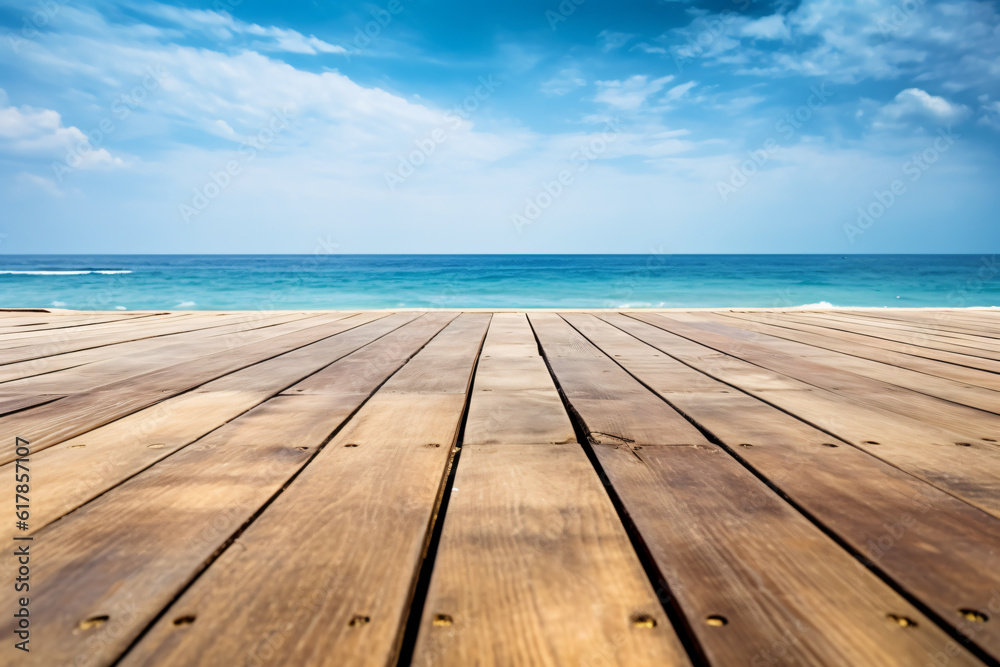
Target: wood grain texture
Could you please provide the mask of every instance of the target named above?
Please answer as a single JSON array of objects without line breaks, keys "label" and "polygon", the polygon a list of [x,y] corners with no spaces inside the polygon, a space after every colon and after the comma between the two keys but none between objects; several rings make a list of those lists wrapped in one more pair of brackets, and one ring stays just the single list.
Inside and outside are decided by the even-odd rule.
[{"label": "wood grain texture", "polygon": [[[0,367],[0,376],[26,367],[31,369],[33,376],[7,380],[0,385],[0,390],[7,391],[50,393],[56,391],[66,394],[79,393],[113,382],[254,342],[305,329],[315,325],[316,315],[308,316],[299,315],[236,322],[218,327],[192,330],[172,335],[129,342],[44,358]],[[70,365],[64,369],[58,370],[46,361]]]},{"label": "wood grain texture", "polygon": [[1000,362],[991,363],[987,360],[981,360],[974,366],[970,366],[966,357],[950,353],[909,346],[885,340],[832,329],[825,329],[774,314],[764,315],[737,313],[721,313],[716,317],[725,318],[728,323],[738,322],[740,326],[754,330],[760,325],[762,332],[878,361],[940,377],[945,377],[973,385],[996,390],[1000,388]]},{"label": "wood grain texture", "polygon": [[[347,395],[291,395],[275,397],[159,462],[137,476],[39,532],[35,539],[45,543],[50,558],[34,577],[43,593],[35,598],[35,608],[46,618],[37,629],[44,648],[32,654],[32,664],[56,664],[82,657],[88,664],[109,664],[228,541],[228,540],[306,464],[332,431],[366,400],[360,381]],[[424,342],[415,337],[409,350],[397,345],[397,351],[367,349],[371,353],[382,356],[395,355],[397,369]],[[382,366],[368,374],[369,394],[395,369]],[[88,618],[109,616],[109,626],[80,627]],[[428,316],[440,329],[451,316]],[[420,335],[432,336],[425,328]]]},{"label": "wood grain texture", "polygon": [[6,383],[11,381],[55,373],[84,366],[100,368],[113,367],[121,360],[144,365],[151,369],[170,361],[177,353],[185,353],[189,350],[191,341],[218,338],[227,340],[226,349],[231,349],[247,342],[251,342],[255,335],[262,334],[267,337],[281,330],[287,332],[301,327],[307,318],[313,318],[319,315],[287,315],[275,317],[270,316],[262,317],[255,314],[241,317],[231,324],[211,329],[187,331],[162,337],[132,341],[34,359],[0,366],[0,382]]},{"label": "wood grain texture", "polygon": [[41,332],[64,328],[73,328],[120,321],[127,321],[154,316],[148,313],[139,313],[115,316],[104,313],[96,313],[77,316],[63,315],[53,315],[37,317],[14,317],[15,313],[3,312],[0,315],[0,336],[4,337],[10,333]]},{"label": "wood grain texture", "polygon": [[161,328],[166,326],[183,328],[188,325],[193,328],[213,321],[210,316],[188,312],[178,312],[101,322],[94,324],[89,321],[83,320],[70,327],[58,327],[40,330],[17,331],[0,336],[0,349],[6,350],[42,344],[58,340],[69,340],[73,338],[89,340],[105,336],[109,338],[118,338],[125,332],[144,332]]},{"label": "wood grain texture", "polygon": [[464,442],[412,661],[418,665],[558,665],[571,664],[664,665],[688,664],[687,657],[665,614],[604,488],[579,444],[524,314],[494,314],[480,357],[465,429]]},{"label": "wood grain texture", "polygon": [[[348,414],[330,409],[322,397],[280,397],[267,402],[205,438],[167,458],[65,518],[46,527],[35,536],[36,544],[44,544],[45,555],[32,570],[33,649],[22,663],[33,665],[75,664],[106,665],[114,661],[223,544],[308,461],[313,451]],[[4,620],[0,628],[10,634],[13,620]],[[108,624],[87,621],[107,617]]]},{"label": "wood grain texture", "polygon": [[[849,365],[846,369],[863,376],[883,379],[894,384],[949,400],[962,399],[962,404],[975,406],[977,396],[995,396],[1000,383],[995,375],[981,370],[923,359],[905,354],[892,352],[882,345],[868,345],[845,342],[832,330],[825,336],[782,327],[761,318],[748,318],[734,314],[730,316],[711,313],[704,313],[697,316],[698,321],[739,328],[770,342],[777,340],[789,350],[794,349],[821,363],[826,359],[846,359]],[[980,409],[991,411],[996,409],[993,403]]]},{"label": "wood grain texture", "polygon": [[[39,497],[32,509],[33,532],[37,530],[273,396],[310,374],[319,371],[335,377],[350,377],[353,389],[338,391],[339,400],[346,405],[355,406],[422,344],[448,321],[451,316],[425,316],[427,323],[403,334],[395,329],[417,318],[416,313],[389,316],[358,327],[343,334],[241,370],[39,452],[34,458],[38,468],[37,481],[49,491]],[[376,354],[384,360],[381,366],[369,363],[366,372],[351,372],[341,363],[353,358],[370,359]],[[0,465],[0,492],[7,488],[13,494],[13,464]],[[398,349],[389,349],[380,336],[394,336]],[[354,351],[370,345],[376,349],[359,354]]]},{"label": "wood grain texture", "polygon": [[983,438],[1000,439],[996,434],[981,433],[981,438],[968,440],[961,434],[868,405],[865,400],[854,400],[730,356],[660,328],[662,318],[632,313],[630,317],[653,324],[653,329],[644,329],[639,338],[677,359],[778,408],[787,411],[820,428],[1000,518],[1000,453],[994,443]]},{"label": "wood grain texture", "polygon": [[[940,617],[992,655],[1000,658],[1000,626],[966,623],[959,609],[989,609],[995,591],[1000,591],[1000,521],[958,499],[741,392],[725,391],[732,388],[668,357],[651,355],[657,350],[626,333],[649,327],[623,315],[601,315],[610,325],[588,316],[566,315],[581,332],[607,353],[617,353],[624,367],[724,443],[738,456],[865,558],[890,575],[898,586],[930,606]],[[701,387],[702,391],[676,391],[677,386]]]},{"label": "wood grain texture", "polygon": [[54,401],[64,397],[58,394],[0,394],[0,416],[6,415],[15,412]]},{"label": "wood grain texture", "polygon": [[862,397],[871,405],[974,437],[983,432],[1000,431],[1000,395],[991,390],[971,386],[864,359],[707,320],[697,315],[671,314],[669,328],[730,355],[825,389],[852,397]]},{"label": "wood grain texture", "polygon": [[582,337],[576,334],[564,320],[554,313],[532,313],[528,317],[544,351],[545,358],[559,380],[562,390],[585,422],[589,437],[594,442],[615,444],[625,442],[644,444],[690,444],[706,442],[703,436],[683,418]]},{"label": "wood grain texture", "polygon": [[[58,330],[37,335],[21,341],[10,341],[5,345],[0,342],[0,364],[5,364],[74,351],[145,338],[168,335],[203,327],[215,326],[218,322],[213,318],[202,315],[177,314],[154,318],[145,318],[137,322],[127,322],[102,325],[102,330],[83,333],[67,330]],[[103,330],[104,326],[112,331]]]},{"label": "wood grain texture", "polygon": [[[926,636],[900,634],[888,613],[916,620],[919,612],[720,448],[704,440],[702,444],[683,447],[594,445],[597,457],[673,594],[679,600],[692,629],[709,659],[720,664],[745,664],[773,654],[776,646],[782,646],[789,664],[858,664],[865,656],[873,664],[906,665],[948,637],[934,626]],[[563,315],[570,324],[588,317],[582,314]],[[725,620],[722,629],[708,624],[715,617]],[[579,410],[584,419],[600,405]],[[628,351],[615,349],[615,358],[625,358]],[[539,333],[544,352],[548,339]],[[562,335],[584,337],[576,330]],[[789,639],[808,636],[808,642]],[[917,623],[930,624],[922,615]],[[963,656],[970,665],[976,660]]]},{"label": "wood grain texture", "polygon": [[465,429],[464,444],[561,444],[576,442],[574,430],[543,359],[539,354],[534,335],[525,315],[517,313],[501,313],[493,316],[478,365]]},{"label": "wood grain texture", "polygon": [[841,328],[914,345],[918,345],[934,349],[950,351],[975,357],[980,357],[993,360],[1000,360],[1000,353],[993,350],[977,340],[955,334],[950,335],[917,326],[909,326],[904,323],[888,323],[872,318],[835,313],[827,314],[810,314],[808,319],[830,327]]},{"label": "wood grain texture", "polygon": [[464,445],[461,455],[412,664],[452,666],[565,665],[685,665],[690,664],[634,551],[603,486],[579,445]]},{"label": "wood grain texture", "polygon": [[[382,387],[302,473],[198,579],[124,659],[123,665],[254,662],[265,652],[286,664],[335,665],[390,665],[395,658],[416,579],[443,488],[461,420],[474,364],[489,322],[489,315],[469,314],[458,317]],[[172,620],[191,617],[195,622],[178,626]]]},{"label": "wood grain texture", "polygon": [[[599,460],[626,507],[712,664],[725,665],[767,664],[768,660],[790,665],[924,665],[953,641],[915,608],[844,551],[717,446],[643,447],[638,453],[621,446],[594,445]],[[957,646],[948,664],[980,664],[970,654]],[[893,617],[910,619],[916,624],[902,628]]]},{"label": "wood grain texture", "polygon": [[[14,496],[11,456],[14,434],[31,439],[32,651],[19,665],[261,664],[397,665],[402,640],[414,664],[958,665],[1000,662],[1000,433],[995,432],[1000,312],[963,310],[741,311],[554,313],[365,312],[0,313],[0,393],[0,493]],[[0,578],[11,581],[17,562],[0,558]],[[578,445],[564,403],[588,440]],[[452,449],[464,424],[465,443]]]},{"label": "wood grain texture", "polygon": [[980,311],[978,315],[971,312],[966,313],[959,310],[937,310],[932,313],[922,313],[918,311],[908,311],[897,313],[888,311],[884,312],[871,311],[858,314],[863,318],[886,322],[901,323],[942,332],[944,334],[959,334],[963,337],[970,336],[975,340],[986,338],[1000,343],[1000,324],[993,313]]},{"label": "wood grain texture", "polygon": [[0,418],[0,464],[13,460],[13,437],[18,436],[29,440],[38,451],[154,404],[229,373],[343,332],[387,315],[380,312],[342,319],[335,316],[332,320],[306,329],[210,355],[205,357],[105,385],[90,392],[61,399],[58,408],[43,406]]}]

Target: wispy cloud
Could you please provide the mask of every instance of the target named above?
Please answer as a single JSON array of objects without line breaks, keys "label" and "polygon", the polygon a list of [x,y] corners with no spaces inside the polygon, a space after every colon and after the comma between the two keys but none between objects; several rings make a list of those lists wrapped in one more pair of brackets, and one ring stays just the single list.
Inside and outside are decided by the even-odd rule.
[{"label": "wispy cloud", "polygon": [[633,75],[623,80],[596,81],[599,91],[595,97],[596,101],[621,110],[631,111],[637,109],[647,102],[649,98],[659,92],[670,82],[674,79],[672,75],[651,79],[646,75]]}]

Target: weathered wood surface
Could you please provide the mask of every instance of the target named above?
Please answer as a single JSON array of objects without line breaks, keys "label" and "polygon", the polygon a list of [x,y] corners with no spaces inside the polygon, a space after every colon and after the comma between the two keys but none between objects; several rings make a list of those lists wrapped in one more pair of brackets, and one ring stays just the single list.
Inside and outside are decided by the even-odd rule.
[{"label": "weathered wood surface", "polygon": [[[969,310],[743,311],[675,312],[187,312],[165,313],[0,312],[0,494],[14,502],[14,436],[30,440],[30,526],[10,532],[31,539],[31,653],[13,649],[13,616],[0,620],[0,664],[153,665],[520,665],[1000,665],[1000,312]],[[12,582],[18,563],[11,555],[0,561],[0,577]]]},{"label": "weathered wood surface", "polygon": [[524,314],[494,314],[476,373],[462,450],[422,618],[413,663],[420,665],[563,665],[578,664],[633,665],[639,664],[678,665],[689,664],[596,471],[579,444]]},{"label": "weathered wood surface", "polygon": [[[930,634],[885,632],[892,624],[886,613],[900,615],[929,626],[919,612],[802,516],[738,462],[701,435],[689,445],[666,447],[640,442],[617,445],[594,445],[598,459],[656,562],[669,590],[688,611],[687,621],[709,659],[726,665],[768,654],[774,646],[785,644],[789,664],[824,664],[830,660],[846,664],[911,664],[948,637],[939,631]],[[547,322],[537,330],[544,351],[549,341],[587,340],[570,325],[583,315],[565,315],[565,322]],[[588,367],[585,363],[576,373],[563,376],[554,364],[555,376],[569,396],[576,377]],[[578,407],[584,421],[601,406]],[[627,351],[613,346],[608,353],[620,360]],[[710,618],[726,619],[724,629],[707,624]],[[636,380],[620,367],[621,382]]]},{"label": "weathered wood surface", "polygon": [[[643,333],[642,339],[681,361],[804,420],[999,517],[1000,507],[1000,433],[981,431],[973,439],[941,427],[932,412],[925,415],[928,419],[894,413],[870,404],[879,397],[871,392],[855,393],[831,390],[771,370],[697,341],[712,340],[712,344],[742,355],[744,343],[708,333],[658,315],[634,313],[628,316],[655,326]],[[678,335],[681,330],[693,338]]]}]

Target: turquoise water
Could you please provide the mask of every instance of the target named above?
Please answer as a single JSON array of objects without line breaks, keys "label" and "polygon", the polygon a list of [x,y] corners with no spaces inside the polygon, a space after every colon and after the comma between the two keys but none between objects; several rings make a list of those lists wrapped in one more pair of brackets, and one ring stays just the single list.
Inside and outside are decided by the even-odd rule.
[{"label": "turquoise water", "polygon": [[396,255],[214,256],[206,255],[0,256],[0,307],[56,307],[74,309],[335,309],[447,307],[516,308],[771,307],[811,305],[929,307],[1000,306],[1000,270],[995,255],[649,255]]}]

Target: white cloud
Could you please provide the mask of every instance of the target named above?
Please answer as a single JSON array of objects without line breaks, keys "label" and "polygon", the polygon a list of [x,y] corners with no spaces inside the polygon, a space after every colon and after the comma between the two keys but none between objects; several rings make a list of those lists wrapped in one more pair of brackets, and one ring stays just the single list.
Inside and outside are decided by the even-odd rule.
[{"label": "white cloud", "polygon": [[[28,107],[0,106],[0,152],[9,153],[29,158],[41,158],[55,161],[66,160],[71,167],[87,169],[123,166],[121,158],[114,157],[104,148],[93,146],[87,136],[77,127],[63,125],[60,114],[53,110]],[[7,97],[5,92],[0,101]],[[67,161],[67,155],[73,157]]]},{"label": "white cloud", "polygon": [[[731,67],[736,74],[771,77],[797,75],[825,78],[833,82],[854,83],[866,79],[887,80],[910,76],[937,81],[946,90],[958,91],[977,87],[1000,88],[1000,14],[993,3],[977,0],[947,0],[943,2],[900,2],[896,0],[804,0],[797,7],[757,19],[730,14],[698,16],[689,26],[668,32],[657,40],[679,59],[703,60]],[[766,42],[781,40],[780,49]]]},{"label": "white cloud", "polygon": [[[687,249],[713,250],[706,238],[724,238],[736,251],[765,235],[795,234],[799,220],[776,226],[774,211],[796,208],[827,216],[824,225],[840,230],[839,205],[870,194],[869,184],[890,176],[903,159],[894,155],[869,169],[849,188],[829,174],[850,174],[893,140],[901,144],[913,138],[886,132],[854,152],[830,150],[828,142],[791,144],[724,210],[714,188],[747,153],[740,140],[725,141],[664,124],[662,111],[678,100],[696,98],[699,110],[725,103],[732,112],[760,102],[761,82],[738,91],[719,91],[715,86],[640,75],[599,82],[596,89],[592,131],[535,133],[514,120],[495,120],[488,98],[464,120],[446,121],[437,105],[354,81],[341,73],[308,71],[283,62],[274,52],[285,37],[315,50],[308,37],[283,35],[284,28],[261,28],[256,35],[210,11],[184,17],[207,35],[221,35],[211,48],[194,48],[160,28],[106,23],[98,14],[87,14],[87,28],[45,31],[17,58],[0,52],[0,67],[12,67],[27,80],[34,75],[53,99],[35,103],[50,109],[73,109],[72,122],[87,130],[106,113],[109,101],[130,89],[147,66],[160,66],[169,75],[106,144],[113,151],[120,136],[139,157],[133,169],[79,182],[71,195],[53,204],[38,196],[27,197],[20,218],[56,210],[84,221],[86,243],[117,243],[124,225],[141,224],[149,245],[159,241],[172,252],[189,248],[254,252],[264,244],[286,251],[310,252],[317,236],[332,235],[346,252],[428,249],[442,252],[489,248],[515,253],[550,248],[587,251],[588,238],[607,245],[607,219],[620,220],[627,239],[607,250],[628,251],[680,233]],[[182,222],[176,208],[238,155],[236,143],[266,127],[275,111],[290,108],[291,123],[262,151],[194,222]],[[564,168],[575,169],[572,155],[598,144],[607,146],[588,169],[523,237],[515,236],[508,217]],[[437,129],[447,135],[399,190],[389,193],[382,177]],[[567,67],[542,86],[548,94],[567,94],[588,84],[583,72]],[[762,41],[736,28],[706,48],[719,63],[733,54],[724,45]],[[726,131],[738,137],[766,112],[736,114]],[[608,142],[599,128],[610,116],[624,117],[622,132]],[[472,94],[479,83],[474,75],[453,99]],[[23,188],[45,188],[44,178],[24,176]],[[919,84],[923,88],[957,99],[944,85]],[[851,76],[862,76],[865,67],[846,59]],[[776,59],[765,53],[757,65],[778,68]],[[650,218],[650,211],[670,211],[668,218]],[[824,72],[821,60],[813,59],[810,71]],[[71,130],[54,111],[57,129]],[[38,202],[60,207],[42,211]],[[981,114],[995,110],[987,100]]]},{"label": "white cloud", "polygon": [[625,111],[634,111],[643,105],[649,97],[661,91],[675,77],[671,76],[661,77],[650,81],[646,75],[634,75],[622,81],[614,80],[597,82],[600,89],[594,100]]},{"label": "white cloud", "polygon": [[633,35],[626,33],[603,30],[598,36],[600,40],[602,51],[609,52],[620,48],[630,41]]},{"label": "white cloud", "polygon": [[790,31],[785,22],[785,17],[780,14],[776,14],[742,24],[740,31],[742,35],[758,39],[769,40],[790,39]]},{"label": "white cloud", "polygon": [[254,42],[254,45],[263,50],[279,51],[312,55],[319,53],[332,53],[343,54],[348,52],[343,46],[330,44],[311,35],[307,37],[297,31],[272,27],[266,28],[256,25],[252,25],[245,28],[247,34],[269,37],[273,39],[273,43],[263,42]]},{"label": "white cloud", "polygon": [[1000,131],[1000,101],[991,101],[988,95],[981,95],[979,99],[981,116],[977,122],[979,124],[987,126]]},{"label": "white cloud", "polygon": [[679,99],[685,95],[685,94],[698,84],[694,81],[690,81],[673,87],[663,96],[664,101],[674,101]]},{"label": "white cloud", "polygon": [[555,77],[541,84],[541,91],[547,94],[560,96],[568,93],[575,89],[586,85],[586,81],[583,77],[582,73],[576,68],[567,68],[559,71]]},{"label": "white cloud", "polygon": [[645,53],[659,55],[666,55],[668,52],[666,48],[652,45],[644,42],[635,45],[631,50],[637,50]]},{"label": "white cloud", "polygon": [[307,37],[298,31],[272,26],[266,27],[238,20],[225,13],[201,9],[188,9],[157,3],[135,3],[130,4],[132,8],[149,16],[154,16],[169,22],[184,27],[186,31],[198,31],[205,32],[219,39],[227,40],[239,35],[250,35],[263,38],[252,42],[252,47],[260,51],[269,51],[315,55],[319,53],[348,53],[344,47],[324,41],[313,35]]},{"label": "white cloud", "polygon": [[919,88],[908,88],[897,94],[893,101],[882,108],[881,113],[882,118],[891,121],[902,121],[909,120],[928,121],[941,125],[950,125],[960,121],[969,115],[969,109],[962,105],[952,103],[942,97],[934,96]]},{"label": "white cloud", "polygon": [[40,190],[47,195],[51,197],[60,198],[66,194],[59,189],[56,183],[49,179],[26,172],[23,172],[17,175],[17,184]]}]

